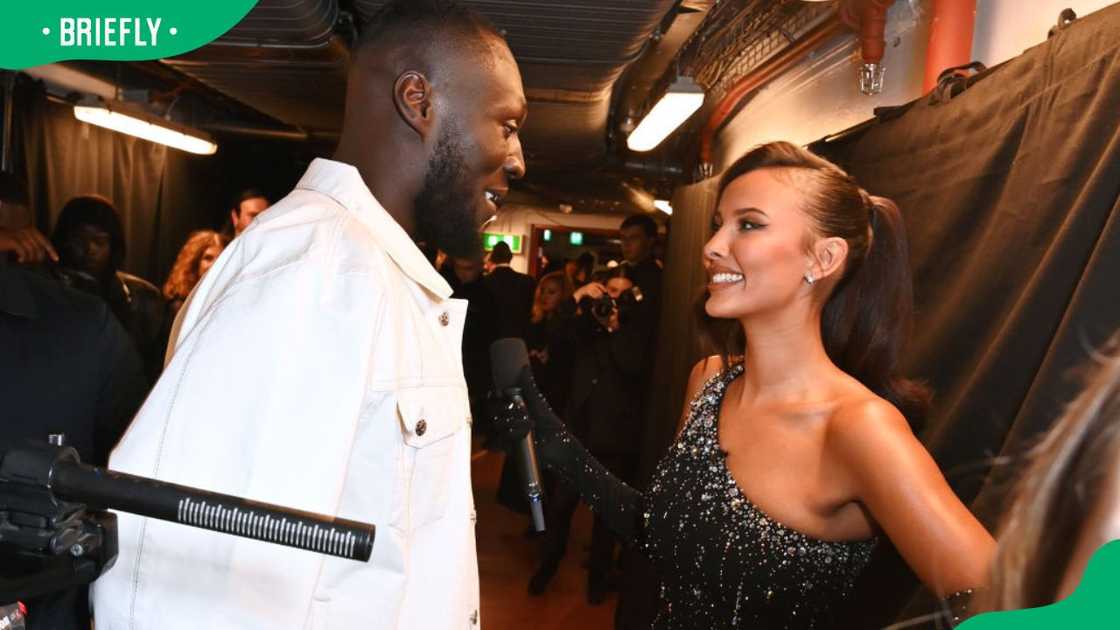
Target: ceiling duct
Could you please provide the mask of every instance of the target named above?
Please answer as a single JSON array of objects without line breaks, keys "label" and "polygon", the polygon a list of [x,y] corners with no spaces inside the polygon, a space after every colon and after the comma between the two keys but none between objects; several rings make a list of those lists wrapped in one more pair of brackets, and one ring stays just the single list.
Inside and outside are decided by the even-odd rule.
[{"label": "ceiling duct", "polygon": [[345,90],[346,68],[349,57],[348,49],[334,30],[341,14],[336,0],[261,0],[241,22],[214,42],[185,55],[163,60],[163,63],[232,98],[290,126],[309,131],[337,131],[341,123]]}]

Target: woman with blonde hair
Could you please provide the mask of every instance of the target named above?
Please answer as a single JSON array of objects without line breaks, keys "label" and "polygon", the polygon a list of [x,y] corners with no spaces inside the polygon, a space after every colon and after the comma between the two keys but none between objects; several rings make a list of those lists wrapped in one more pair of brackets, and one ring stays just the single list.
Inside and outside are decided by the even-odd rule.
[{"label": "woman with blonde hair", "polygon": [[1091,555],[1104,544],[1120,537],[1120,334],[1113,339],[1081,394],[1070,404],[1063,416],[1032,450],[1025,470],[1013,494],[1013,500],[1000,528],[990,587],[980,593],[975,608],[979,610],[1012,610],[1049,605],[1070,595],[1079,583]]},{"label": "woman with blonde hair", "polygon": [[213,230],[198,230],[190,235],[178,254],[162,290],[164,297],[169,301],[169,315],[172,320],[190,293],[220,254],[228,242],[228,238]]},{"label": "woman with blonde hair", "polygon": [[573,289],[570,279],[560,270],[542,276],[538,282],[534,296],[531,318],[532,323],[538,323],[555,314],[558,307],[563,301],[572,295]]}]

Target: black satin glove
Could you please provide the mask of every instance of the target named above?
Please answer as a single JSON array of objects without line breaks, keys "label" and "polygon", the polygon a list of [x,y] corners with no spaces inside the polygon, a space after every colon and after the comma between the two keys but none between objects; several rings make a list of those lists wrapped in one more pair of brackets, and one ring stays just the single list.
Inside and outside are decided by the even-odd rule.
[{"label": "black satin glove", "polygon": [[508,451],[531,430],[538,460],[567,484],[574,488],[611,531],[629,544],[637,543],[641,535],[640,493],[614,476],[571,435],[564,422],[551,408],[539,390],[527,366],[518,377],[518,386],[521,391],[521,402],[506,396],[492,400],[489,406],[493,430],[489,444],[499,445]]}]

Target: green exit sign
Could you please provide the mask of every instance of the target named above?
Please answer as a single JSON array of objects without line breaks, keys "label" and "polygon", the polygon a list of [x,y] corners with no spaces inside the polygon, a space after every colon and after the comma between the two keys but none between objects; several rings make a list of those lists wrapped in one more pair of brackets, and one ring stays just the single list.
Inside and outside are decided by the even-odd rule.
[{"label": "green exit sign", "polygon": [[520,254],[522,251],[522,235],[494,233],[483,233],[483,243],[485,251],[491,251],[496,244],[503,241],[507,243],[514,254]]}]

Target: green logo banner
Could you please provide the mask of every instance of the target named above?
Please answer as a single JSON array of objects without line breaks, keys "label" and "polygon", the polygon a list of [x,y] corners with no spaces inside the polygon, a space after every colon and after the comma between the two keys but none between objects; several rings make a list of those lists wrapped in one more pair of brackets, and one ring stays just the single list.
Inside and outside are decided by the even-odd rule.
[{"label": "green logo banner", "polygon": [[1038,608],[981,614],[959,625],[960,630],[1050,630],[1060,628],[1097,629],[1120,627],[1120,606],[1115,593],[1120,580],[1120,541],[1113,541],[1101,547],[1090,559],[1078,588],[1066,599],[1052,605]]},{"label": "green logo banner", "polygon": [[66,60],[97,60],[126,61],[149,60],[175,56],[198,48],[221,36],[239,22],[258,0],[4,0],[3,18],[0,22],[0,68],[19,69]]}]

